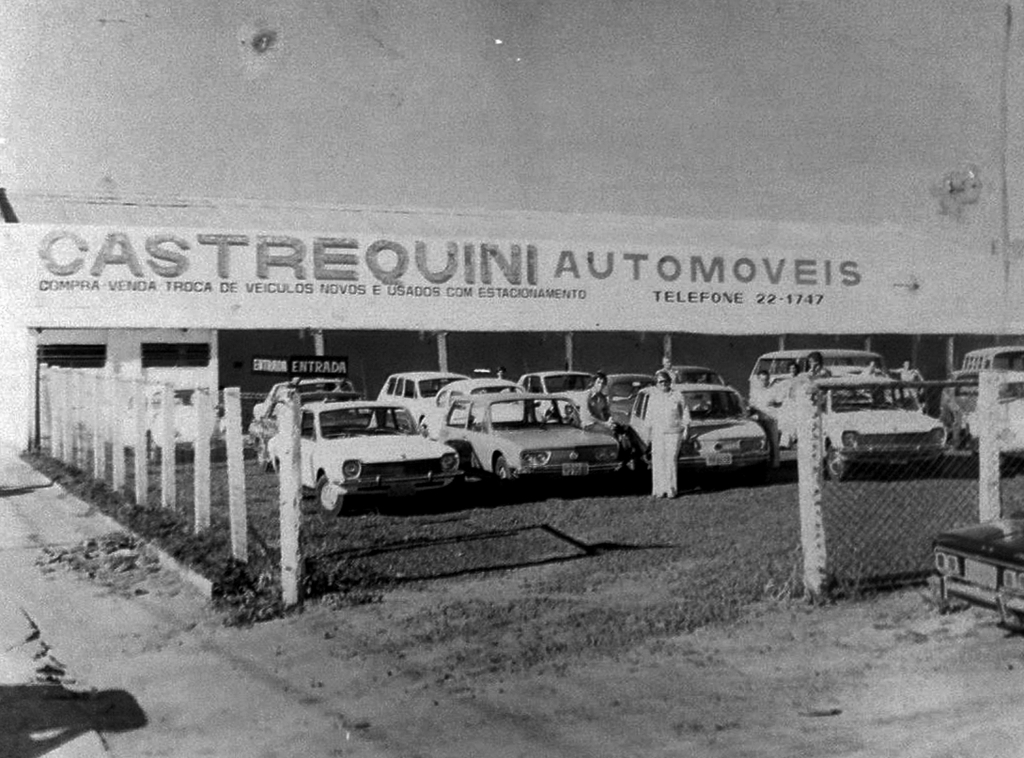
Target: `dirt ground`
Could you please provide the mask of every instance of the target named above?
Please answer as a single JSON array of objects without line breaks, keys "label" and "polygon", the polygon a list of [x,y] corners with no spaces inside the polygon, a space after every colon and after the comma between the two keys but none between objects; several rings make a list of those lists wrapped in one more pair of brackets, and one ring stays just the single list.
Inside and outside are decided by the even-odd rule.
[{"label": "dirt ground", "polygon": [[[306,603],[301,613],[247,627],[224,626],[224,616],[123,539],[105,540],[88,506],[51,488],[7,498],[11,529],[21,530],[36,557],[16,578],[35,599],[33,617],[76,681],[67,684],[129,694],[146,714],[146,727],[101,733],[114,756],[394,756],[404,758],[552,757],[609,758],[688,756],[1023,756],[1024,639],[997,626],[995,615],[973,609],[942,615],[928,602],[927,588],[917,587],[823,606],[788,597],[750,604],[729,621],[678,632],[672,603],[689,595],[671,592],[695,570],[680,553],[625,551],[433,578],[392,587],[375,602],[348,606],[328,597]],[[654,528],[663,517],[634,501],[600,498],[606,513],[589,501],[512,504],[491,514],[523,525],[534,511],[539,519],[595,545],[617,531],[606,519],[617,509]],[[679,507],[747,499],[763,488],[685,496]],[[54,532],[60,508],[76,520],[74,532]],[[462,512],[430,515],[431,523],[478,516]],[[357,516],[343,528],[371,528],[374,516]],[[86,548],[78,539],[86,523],[95,538]],[[464,543],[445,541],[444,548],[457,557]],[[8,552],[10,566],[19,566],[21,552]],[[579,527],[591,518],[593,532]]]},{"label": "dirt ground", "polygon": [[[107,591],[173,609],[173,615],[121,651],[129,668],[182,645],[215,652],[282,694],[311,717],[332,714],[338,722],[336,755],[474,758],[478,756],[787,756],[1019,756],[1024,749],[1020,701],[1024,663],[1023,641],[997,626],[993,615],[971,609],[941,616],[929,603],[926,588],[909,589],[854,602],[813,606],[797,599],[751,606],[737,622],[658,639],[612,653],[579,649],[521,666],[511,665],[501,648],[516,641],[515,625],[463,630],[459,646],[452,642],[451,628],[470,616],[457,609],[530,594],[545,567],[388,593],[379,603],[339,608],[326,601],[309,605],[299,614],[246,628],[226,628],[218,616],[174,581],[141,561],[141,573],[114,572],[76,580],[107,585]],[[114,755],[182,755],[186,753],[138,750],[147,743],[142,731],[107,736]],[[228,694],[210,685],[178,696],[214,704]],[[216,755],[234,755],[232,743],[224,743]],[[494,649],[492,665],[481,649]],[[270,728],[295,730],[294,722]]]}]

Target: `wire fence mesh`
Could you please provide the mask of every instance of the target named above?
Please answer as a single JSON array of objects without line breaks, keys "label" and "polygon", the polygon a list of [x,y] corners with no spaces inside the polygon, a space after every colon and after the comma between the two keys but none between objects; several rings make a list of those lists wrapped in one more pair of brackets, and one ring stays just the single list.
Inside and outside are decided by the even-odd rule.
[{"label": "wire fence mesh", "polygon": [[[820,516],[824,534],[824,574],[829,591],[840,593],[924,581],[932,570],[932,540],[939,531],[979,522],[978,456],[975,447],[953,431],[948,413],[943,414],[944,400],[955,387],[941,382],[906,384],[881,379],[829,380],[818,384],[814,406],[822,434],[816,474],[820,477]],[[955,438],[962,447],[949,444]]]}]

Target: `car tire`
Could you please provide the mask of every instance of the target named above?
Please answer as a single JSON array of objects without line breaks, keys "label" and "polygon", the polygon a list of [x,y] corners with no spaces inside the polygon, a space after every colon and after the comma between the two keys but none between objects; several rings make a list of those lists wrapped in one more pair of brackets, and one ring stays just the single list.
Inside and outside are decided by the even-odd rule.
[{"label": "car tire", "polygon": [[499,454],[494,460],[493,471],[494,475],[500,480],[509,481],[513,479],[513,472],[506,459],[505,456]]},{"label": "car tire", "polygon": [[829,448],[826,453],[824,465],[824,472],[827,478],[837,482],[843,481],[844,479],[848,478],[850,465],[849,462],[843,455],[833,448]]},{"label": "car tire", "polygon": [[331,484],[326,475],[321,475],[317,480],[315,487],[315,498],[321,512],[327,515],[340,515],[343,510],[344,500],[344,495],[337,491],[337,487]]}]

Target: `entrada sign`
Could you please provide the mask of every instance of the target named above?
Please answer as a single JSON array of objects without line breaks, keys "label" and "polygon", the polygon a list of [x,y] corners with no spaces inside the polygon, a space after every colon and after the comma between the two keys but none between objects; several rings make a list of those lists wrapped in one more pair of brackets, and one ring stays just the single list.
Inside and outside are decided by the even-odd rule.
[{"label": "entrada sign", "polygon": [[259,374],[287,375],[293,377],[322,377],[347,376],[347,356],[301,356],[281,357],[253,356],[252,361],[252,374]]}]

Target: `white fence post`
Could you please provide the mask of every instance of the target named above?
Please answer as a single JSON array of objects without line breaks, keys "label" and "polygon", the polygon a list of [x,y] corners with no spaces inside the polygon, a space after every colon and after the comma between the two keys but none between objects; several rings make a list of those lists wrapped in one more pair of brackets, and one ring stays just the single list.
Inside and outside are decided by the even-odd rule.
[{"label": "white fence post", "polygon": [[111,379],[110,385],[112,390],[110,408],[112,419],[111,429],[112,433],[112,486],[115,491],[122,492],[126,483],[125,460],[125,440],[123,418],[125,407],[123,395],[124,384],[120,376],[115,374]]},{"label": "white fence post", "polygon": [[93,412],[93,477],[98,480],[105,480],[106,468],[106,444],[105,425],[106,415],[104,406],[105,388],[103,377],[99,370],[93,376],[92,388],[93,396],[92,408]]},{"label": "white fence post", "polygon": [[[39,367],[40,371],[39,413],[40,421],[40,447],[45,450],[52,458],[54,454],[53,393],[53,374],[49,364],[43,364]],[[46,439],[46,447],[43,448],[42,439]]]},{"label": "white fence post", "polygon": [[821,417],[814,388],[810,383],[805,383],[795,397],[797,416],[797,462],[802,551],[803,555],[803,580],[805,589],[813,599],[824,591],[827,577],[827,558],[822,509],[822,444]]},{"label": "white fence post", "polygon": [[63,435],[62,454],[62,459],[65,463],[74,464],[74,440],[75,416],[73,406],[73,377],[71,369],[65,368],[62,372],[62,390],[61,394],[62,414],[62,431]]},{"label": "white fence post", "polygon": [[161,394],[161,424],[160,428],[161,450],[161,503],[164,508],[176,508],[177,497],[175,471],[176,467],[176,454],[174,404],[174,395],[173,386],[169,384],[163,384]]},{"label": "white fence post", "polygon": [[149,457],[147,439],[147,419],[148,415],[146,385],[146,381],[142,378],[131,381],[131,388],[133,399],[133,413],[132,423],[134,446],[133,462],[134,466],[135,502],[141,506],[146,506],[148,502],[149,477],[148,466]]},{"label": "white fence post", "polygon": [[241,422],[241,404],[240,389],[236,387],[224,389],[224,422],[226,434],[226,447],[228,478],[229,512],[232,554],[235,559],[244,562],[248,562],[247,532],[247,507],[245,498],[244,455]]},{"label": "white fence post", "polygon": [[286,403],[278,415],[280,426],[278,432],[287,443],[283,447],[279,475],[281,576],[283,602],[286,607],[295,606],[299,600],[301,560],[299,540],[301,487],[301,476],[300,429],[301,409],[297,393],[293,390],[289,390]]},{"label": "white fence post", "polygon": [[998,431],[998,409],[999,377],[997,373],[992,371],[980,371],[977,406],[977,417],[980,424],[978,432],[979,490],[979,520],[981,523],[999,518],[1001,513],[1000,466],[1000,445]]},{"label": "white fence post", "polygon": [[205,387],[196,389],[193,395],[193,405],[196,419],[195,440],[193,444],[194,506],[194,529],[197,534],[209,529],[211,522],[211,450],[210,439],[213,427],[211,422],[212,408],[210,389]]}]

